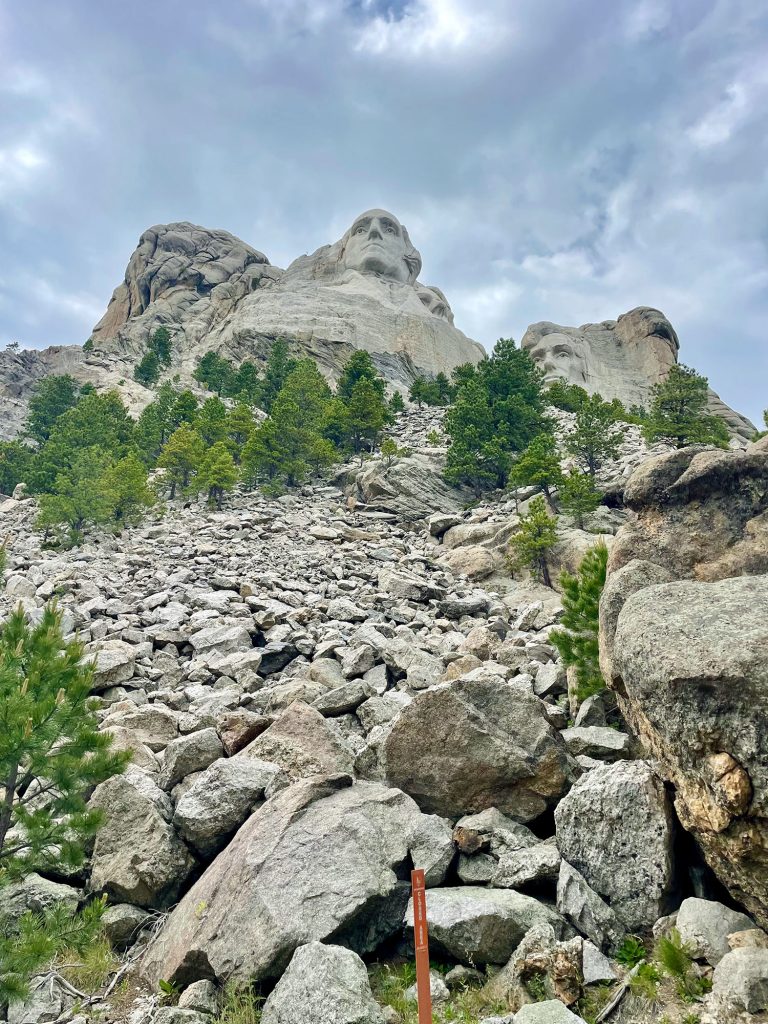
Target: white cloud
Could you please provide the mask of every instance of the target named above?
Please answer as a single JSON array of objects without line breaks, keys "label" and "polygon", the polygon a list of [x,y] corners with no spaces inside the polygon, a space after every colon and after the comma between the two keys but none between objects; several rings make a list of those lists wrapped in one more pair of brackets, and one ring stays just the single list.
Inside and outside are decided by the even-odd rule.
[{"label": "white cloud", "polygon": [[643,41],[663,31],[668,26],[671,19],[671,13],[668,0],[640,0],[632,4],[625,20],[625,32],[628,38],[633,41]]},{"label": "white cloud", "polygon": [[356,49],[376,54],[387,54],[406,57],[419,57],[428,54],[454,53],[458,51],[483,51],[496,48],[504,42],[509,29],[501,17],[479,11],[476,3],[471,4],[464,0],[414,0],[399,17],[377,15],[360,30]]}]

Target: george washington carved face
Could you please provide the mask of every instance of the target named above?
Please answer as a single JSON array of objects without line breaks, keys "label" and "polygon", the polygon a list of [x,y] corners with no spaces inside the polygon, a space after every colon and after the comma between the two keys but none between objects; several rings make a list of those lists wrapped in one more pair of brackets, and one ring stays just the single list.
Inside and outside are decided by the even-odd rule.
[{"label": "george washington carved face", "polygon": [[421,268],[421,257],[411,243],[406,229],[394,215],[379,209],[372,209],[358,216],[342,240],[341,262],[345,268],[368,274],[373,274],[404,283],[414,283]]}]

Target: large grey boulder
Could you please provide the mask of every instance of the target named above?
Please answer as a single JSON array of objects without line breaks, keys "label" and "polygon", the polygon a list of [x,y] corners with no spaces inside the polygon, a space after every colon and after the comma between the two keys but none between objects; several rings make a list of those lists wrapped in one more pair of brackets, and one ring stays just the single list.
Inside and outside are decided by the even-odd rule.
[{"label": "large grey boulder", "polygon": [[583,876],[563,859],[560,864],[557,888],[557,911],[583,935],[590,939],[598,948],[612,950],[619,946],[625,931],[614,912],[587,883]]},{"label": "large grey boulder", "polygon": [[474,680],[461,679],[421,692],[395,719],[379,750],[380,768],[388,781],[411,795],[424,810],[452,817],[494,807],[520,821],[529,821],[541,814],[565,792],[575,773],[563,741],[547,720],[546,706],[525,687],[491,676]]},{"label": "large grey boulder", "polygon": [[223,746],[214,727],[203,729],[171,741],[165,749],[163,757],[163,762],[158,780],[163,789],[170,790],[179,782],[192,773],[202,771],[223,754]]},{"label": "large grey boulder", "polygon": [[108,779],[97,787],[90,802],[91,808],[103,810],[105,820],[96,837],[93,853],[90,886],[92,890],[105,892],[112,899],[148,908],[161,908],[172,904],[181,892],[194,864],[194,859],[185,845],[175,832],[171,823],[172,809],[168,798],[145,773],[130,768],[125,774]]},{"label": "large grey boulder", "polygon": [[523,1007],[514,1017],[515,1024],[586,1024],[583,1018],[574,1013],[558,1000],[547,1000],[542,1002],[529,1004]]},{"label": "large grey boulder", "polygon": [[299,947],[294,954],[287,969],[265,1003],[261,1018],[262,1024],[385,1024],[382,1012],[372,995],[365,965],[358,955],[349,949],[314,941]]},{"label": "large grey boulder", "polygon": [[750,918],[717,902],[692,897],[684,900],[678,912],[676,924],[681,940],[690,946],[693,956],[705,959],[714,966],[731,951],[727,937],[732,933],[754,929],[754,924]]},{"label": "large grey boulder", "polygon": [[0,919],[14,921],[27,912],[41,913],[61,905],[71,912],[76,910],[80,900],[80,893],[74,887],[47,879],[33,872],[20,880],[0,887]]},{"label": "large grey boulder", "polygon": [[277,764],[292,781],[318,774],[331,774],[349,772],[352,767],[352,754],[339,740],[321,713],[300,700],[296,700],[281,714],[280,718],[235,757],[242,759],[252,758]]},{"label": "large grey boulder", "polygon": [[768,1009],[768,949],[758,949],[740,948],[727,953],[714,969],[712,995],[714,999],[729,1008],[742,1009],[750,1013],[758,1013]]},{"label": "large grey boulder", "polygon": [[222,758],[217,760],[198,776],[177,803],[172,822],[180,834],[202,857],[208,858],[222,848],[259,802],[264,799],[265,791],[284,775],[276,765],[250,758]]},{"label": "large grey boulder", "polygon": [[620,613],[613,646],[613,682],[625,717],[657,760],[662,775],[674,785],[676,811],[684,827],[694,835],[711,867],[733,896],[764,925],[768,924],[768,872],[763,859],[753,852],[768,844],[768,753],[766,744],[768,709],[768,575],[739,577],[712,583],[684,581],[646,587],[630,597]]},{"label": "large grey boulder", "polygon": [[671,807],[662,782],[655,774],[649,763],[642,761],[625,761],[596,768],[581,777],[555,809],[557,843],[563,857],[609,905],[627,929],[638,930],[650,926],[668,911],[673,882],[673,819]]},{"label": "large grey boulder", "polygon": [[[428,926],[431,945],[469,966],[506,963],[528,930],[536,924],[551,924],[558,937],[562,937],[566,925],[562,918],[550,907],[529,896],[510,890],[499,890],[474,886],[464,886],[456,888],[442,888],[429,890],[426,901]],[[407,928],[413,929],[413,905],[411,899],[405,919]]]},{"label": "large grey boulder", "polygon": [[[277,794],[255,811],[169,917],[147,955],[144,971],[155,984],[161,978],[185,984],[204,976],[221,981],[278,978],[298,946],[317,939],[339,942],[361,953],[371,951],[400,927],[408,899],[407,868],[409,857],[418,867],[434,867],[423,859],[425,828],[433,840],[425,846],[430,858],[435,858],[435,834],[413,800],[401,792],[370,783],[352,784],[349,776],[304,780]],[[450,833],[444,829],[445,843],[450,847]]]}]

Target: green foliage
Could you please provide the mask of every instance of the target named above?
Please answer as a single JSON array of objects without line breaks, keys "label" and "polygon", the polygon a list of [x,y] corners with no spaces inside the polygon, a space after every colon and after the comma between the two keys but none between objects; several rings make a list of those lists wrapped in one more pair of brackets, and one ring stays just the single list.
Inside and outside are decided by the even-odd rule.
[{"label": "green foliage", "polygon": [[619,454],[623,431],[616,421],[616,410],[611,404],[604,402],[599,395],[593,395],[586,399],[577,413],[574,429],[565,442],[565,450],[574,457],[582,469],[593,478],[606,460],[616,458]]},{"label": "green foliage", "polygon": [[537,971],[528,976],[524,982],[525,987],[534,1002],[541,1002],[547,1000],[550,996],[547,983],[547,975],[543,972]]},{"label": "green foliage", "polygon": [[395,391],[389,400],[388,406],[391,413],[394,414],[402,413],[405,409],[405,403],[402,395],[400,391]]},{"label": "green foliage", "polygon": [[103,488],[110,505],[111,518],[119,525],[128,526],[138,524],[146,510],[154,505],[156,498],[154,493],[149,486],[146,467],[134,452],[130,453],[107,468],[103,480]]},{"label": "green foliage", "polygon": [[722,419],[707,414],[708,390],[708,379],[687,366],[679,364],[672,367],[664,380],[653,386],[651,406],[643,433],[649,444],[659,440],[669,443],[678,448],[693,444],[712,444],[726,449],[729,438],[727,427]]},{"label": "green foliage", "polygon": [[83,645],[62,640],[61,614],[49,604],[37,625],[30,625],[20,607],[0,628],[0,786],[4,794],[0,807],[0,882],[35,871],[62,865],[77,866],[83,862],[83,842],[95,833],[100,821],[99,813],[89,809],[86,802],[92,787],[124,769],[130,755],[111,752],[111,736],[100,731],[90,696],[93,673],[91,664],[83,665]]},{"label": "green foliage", "polygon": [[354,452],[361,453],[366,449],[372,451],[388,418],[386,405],[381,390],[374,381],[366,377],[362,377],[354,384],[348,399],[344,400],[345,408],[345,416],[343,422],[345,440],[350,444]]},{"label": "green foliage", "polygon": [[39,514],[35,525],[47,532],[53,528],[68,527],[70,531],[70,539],[75,543],[84,528],[103,525],[109,522],[113,516],[114,506],[106,481],[106,475],[112,463],[107,453],[96,447],[90,447],[73,456],[70,462],[58,473],[50,490],[39,497]]},{"label": "green foliage", "polygon": [[27,481],[34,461],[34,451],[19,440],[7,442],[0,442],[0,494],[11,494],[18,484]]},{"label": "green foliage", "polygon": [[100,937],[101,919],[106,908],[106,898],[93,900],[79,913],[73,914],[61,904],[41,913],[28,912],[16,921],[0,922],[0,1004],[16,1002],[28,996],[30,978],[57,956],[66,952],[71,956],[77,956],[88,962],[87,974],[74,976],[81,980],[94,980],[93,968],[94,948],[103,947]]},{"label": "green foliage", "polygon": [[171,334],[167,327],[161,326],[151,335],[148,346],[149,352],[154,353],[157,358],[159,365],[166,368],[170,366],[172,357]]},{"label": "green foliage", "polygon": [[2,584],[5,579],[7,564],[7,542],[4,542],[0,547],[0,584]]},{"label": "green foliage", "polygon": [[556,520],[548,514],[544,498],[540,496],[535,498],[529,503],[528,512],[521,516],[518,532],[510,539],[509,563],[512,570],[527,568],[548,587],[552,585],[547,558],[549,552],[557,541]]},{"label": "green foliage", "polygon": [[654,948],[655,959],[666,974],[675,980],[678,994],[682,1000],[690,1002],[701,997],[712,987],[709,979],[699,976],[694,969],[693,958],[691,948],[683,942],[677,929],[672,929],[668,935],[659,937]]},{"label": "green foliage", "polygon": [[383,403],[386,384],[378,372],[369,353],[363,350],[357,350],[350,357],[344,366],[337,385],[336,394],[347,406],[352,400],[355,389],[363,380],[368,381],[379,400]]},{"label": "green foliage", "polygon": [[440,432],[435,429],[431,429],[426,436],[426,440],[429,445],[435,447],[443,445],[443,437]]},{"label": "green foliage", "polygon": [[454,394],[454,390],[445,374],[441,372],[433,379],[418,377],[414,379],[409,391],[409,400],[416,403],[420,407],[424,404],[431,406],[444,406],[450,403]]},{"label": "green foliage", "polygon": [[226,390],[227,396],[252,407],[258,404],[262,393],[262,384],[256,364],[246,359],[234,372]]},{"label": "green foliage", "polygon": [[293,485],[302,481],[312,469],[317,471],[332,462],[335,456],[334,445],[323,436],[331,400],[330,389],[312,360],[301,360],[296,362],[272,406],[271,417],[252,432],[242,451],[243,478],[248,486],[262,481],[271,484],[282,482]]},{"label": "green foliage", "polygon": [[570,412],[579,412],[589,398],[588,392],[582,387],[569,383],[564,378],[550,383],[545,392],[545,399],[548,403],[562,410]]},{"label": "green foliage", "polygon": [[[416,983],[415,967],[412,961],[401,963],[375,963],[369,967],[369,978],[373,995],[379,1004],[391,1007],[399,1016],[404,1024],[418,1024],[418,1010],[416,1002],[406,999],[406,991]],[[491,1015],[508,1014],[508,1006],[504,1001],[488,1000],[482,987],[471,983],[452,990],[449,1001],[433,1005],[434,1024],[476,1024],[481,1019]],[[448,970],[447,966],[432,962],[429,969],[444,973]]]},{"label": "green foliage", "polygon": [[444,428],[450,439],[446,475],[449,482],[470,485],[478,496],[487,488],[504,486],[515,454],[524,450],[548,425],[544,412],[543,378],[527,352],[516,348],[512,339],[501,339],[492,356],[484,360],[474,369],[461,368],[454,403],[446,414]]},{"label": "green foliage", "polygon": [[596,510],[600,504],[602,496],[589,473],[583,473],[576,470],[572,470],[561,480],[558,491],[558,500],[563,511],[573,516],[576,525],[583,530],[585,517]]},{"label": "green foliage", "polygon": [[296,364],[295,360],[290,358],[288,344],[283,338],[277,338],[272,345],[266,365],[260,401],[261,408],[267,412],[271,412],[272,406]]},{"label": "green foliage", "polygon": [[156,352],[149,350],[144,355],[139,362],[135,366],[133,375],[135,380],[146,387],[152,387],[159,379],[161,370],[160,361]]},{"label": "green foliage", "polygon": [[226,424],[227,436],[232,446],[232,453],[236,462],[240,462],[240,451],[254,430],[256,425],[253,414],[249,406],[243,403],[239,403],[228,413]]},{"label": "green foliage", "polygon": [[222,506],[224,494],[232,490],[237,482],[239,474],[233,458],[226,445],[220,441],[211,446],[206,453],[201,464],[199,474],[199,482],[201,487],[208,492],[209,501],[216,504],[219,510]]},{"label": "green foliage", "polygon": [[561,621],[561,628],[550,632],[550,640],[557,648],[566,666],[575,668],[577,689],[577,698],[581,700],[603,689],[605,685],[599,666],[598,630],[599,626],[599,602],[605,583],[608,552],[605,543],[599,543],[585,554],[575,576],[565,571],[560,575],[564,612]]},{"label": "green foliage", "polygon": [[42,444],[48,439],[55,424],[64,413],[75,406],[80,395],[80,390],[72,377],[67,375],[45,377],[35,385],[30,401],[25,426],[25,434],[38,444]]},{"label": "green foliage", "polygon": [[613,989],[610,983],[589,984],[575,1008],[587,1024],[598,1024],[598,1018],[600,1013],[611,999]]},{"label": "green foliage", "polygon": [[260,1024],[262,1014],[261,1009],[264,999],[250,987],[232,982],[225,986],[221,1009],[213,1024]]},{"label": "green foliage", "polygon": [[220,396],[224,392],[234,373],[234,368],[232,362],[210,350],[201,357],[193,373],[193,378]]},{"label": "green foliage", "polygon": [[86,353],[91,353],[94,349],[94,342],[92,337],[87,339],[83,346],[83,351]]},{"label": "green foliage", "polygon": [[624,940],[616,953],[615,959],[619,964],[630,969],[645,959],[647,953],[644,945],[638,937],[629,934]]},{"label": "green foliage", "polygon": [[638,967],[636,973],[630,981],[630,991],[640,998],[654,1003],[658,996],[658,989],[662,974],[654,963],[641,963]]},{"label": "green foliage", "polygon": [[410,454],[410,450],[406,447],[399,447],[393,438],[387,437],[382,440],[380,447],[380,451],[387,468],[390,468],[393,462],[398,458],[406,457]]},{"label": "green foliage", "polygon": [[228,431],[228,409],[219,397],[211,397],[204,402],[195,419],[195,427],[208,448],[226,439]]},{"label": "green foliage", "polygon": [[[107,983],[110,975],[119,968],[120,962],[104,932],[97,932],[89,936],[89,941],[84,941],[75,946],[68,944],[58,953],[55,965],[59,973],[71,984],[80,990],[91,993],[103,988]],[[105,907],[107,900],[102,900]]]},{"label": "green foliage", "polygon": [[543,432],[532,440],[525,450],[515,459],[510,470],[508,481],[510,487],[540,486],[547,499],[551,501],[550,489],[559,485],[562,479],[559,454],[554,436],[547,432]]}]

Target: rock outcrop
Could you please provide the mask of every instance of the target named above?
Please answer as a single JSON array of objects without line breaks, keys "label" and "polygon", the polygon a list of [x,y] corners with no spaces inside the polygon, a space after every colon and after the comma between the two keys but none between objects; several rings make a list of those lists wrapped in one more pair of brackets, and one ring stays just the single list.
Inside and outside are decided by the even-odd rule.
[{"label": "rock outcrop", "polygon": [[[600,393],[605,400],[620,399],[628,409],[634,405],[648,408],[652,386],[662,380],[677,361],[680,346],[677,334],[662,311],[648,307],[638,307],[611,320],[574,327],[565,327],[549,322],[541,322],[529,326],[520,342],[543,371],[548,382],[562,379],[582,387],[591,394]],[[747,418],[730,408],[710,389],[709,412],[723,417],[732,435],[750,441],[756,429]]]},{"label": "rock outcrop", "polygon": [[609,560],[609,573],[601,602],[600,645],[602,666],[627,721],[657,762],[662,775],[674,785],[676,811],[684,827],[694,835],[708,863],[731,894],[764,924],[768,921],[768,828],[765,724],[768,688],[768,455],[757,451],[745,453],[688,448],[647,461],[628,482],[624,499],[638,514],[617,535]]}]

